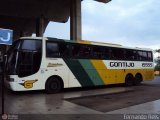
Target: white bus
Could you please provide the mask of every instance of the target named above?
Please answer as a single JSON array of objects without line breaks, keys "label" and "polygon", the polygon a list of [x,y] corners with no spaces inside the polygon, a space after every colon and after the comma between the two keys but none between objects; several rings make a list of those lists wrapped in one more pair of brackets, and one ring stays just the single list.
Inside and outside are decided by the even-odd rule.
[{"label": "white bus", "polygon": [[125,83],[127,86],[138,85],[144,80],[154,80],[153,54],[151,49],[146,49],[126,47],[121,46],[121,45],[105,43],[101,43],[89,41],[83,41],[83,40],[76,42],[72,41],[53,38],[29,37],[23,37],[13,43],[13,45],[8,52],[8,63],[7,67],[8,77],[5,82],[7,87],[14,91],[42,90],[46,90],[47,93],[56,93],[60,91],[64,88],[75,87],[83,87],[105,85],[123,83]]}]

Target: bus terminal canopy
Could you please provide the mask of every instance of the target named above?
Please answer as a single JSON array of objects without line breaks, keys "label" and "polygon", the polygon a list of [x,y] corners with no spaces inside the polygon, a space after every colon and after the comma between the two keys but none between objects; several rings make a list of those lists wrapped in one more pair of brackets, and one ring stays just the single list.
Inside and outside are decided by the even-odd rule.
[{"label": "bus terminal canopy", "polygon": [[[67,22],[70,15],[70,9],[72,0],[3,0],[2,2],[1,0],[0,15],[0,28],[2,28],[13,29],[15,33],[13,35],[20,34],[16,32],[22,30],[26,32],[26,34],[31,35],[31,33],[35,32],[35,27],[32,26],[36,26],[36,19],[42,16],[45,18],[44,23],[44,27],[46,27],[49,21],[60,22],[65,23],[63,22]],[[110,1],[111,0],[94,0],[96,1],[106,3]]]}]

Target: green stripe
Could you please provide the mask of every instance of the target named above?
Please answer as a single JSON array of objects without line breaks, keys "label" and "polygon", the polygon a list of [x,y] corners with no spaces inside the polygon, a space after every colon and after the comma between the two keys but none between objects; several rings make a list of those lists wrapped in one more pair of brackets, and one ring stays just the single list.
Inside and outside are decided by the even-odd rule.
[{"label": "green stripe", "polygon": [[88,75],[94,84],[95,85],[104,85],[104,83],[100,76],[99,75],[94,67],[90,61],[91,60],[86,60],[80,59],[79,61]]},{"label": "green stripe", "polygon": [[94,86],[94,84],[91,80],[87,73],[86,73],[84,69],[78,60],[74,59],[63,59],[68,66],[69,68],[72,72],[76,78],[83,87],[86,86]]}]

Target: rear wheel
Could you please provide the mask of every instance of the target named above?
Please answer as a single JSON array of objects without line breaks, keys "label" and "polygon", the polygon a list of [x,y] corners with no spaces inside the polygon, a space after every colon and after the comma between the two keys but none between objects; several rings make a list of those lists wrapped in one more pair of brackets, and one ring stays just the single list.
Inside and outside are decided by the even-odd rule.
[{"label": "rear wheel", "polygon": [[133,82],[134,78],[132,74],[128,74],[125,79],[125,86],[127,86],[128,87],[133,85]]},{"label": "rear wheel", "polygon": [[63,87],[63,85],[60,79],[56,77],[52,77],[48,79],[46,83],[45,88],[46,92],[50,94],[57,93],[61,91]]},{"label": "rear wheel", "polygon": [[141,74],[136,74],[135,77],[134,81],[134,85],[140,85],[143,79]]}]

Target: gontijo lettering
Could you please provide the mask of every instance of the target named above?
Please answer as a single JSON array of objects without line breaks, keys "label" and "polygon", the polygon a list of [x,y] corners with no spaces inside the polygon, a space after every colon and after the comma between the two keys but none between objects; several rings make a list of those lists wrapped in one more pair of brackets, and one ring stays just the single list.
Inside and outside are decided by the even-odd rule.
[{"label": "gontijo lettering", "polygon": [[130,62],[131,63],[123,62],[110,62],[110,67],[134,67],[134,63]]}]

